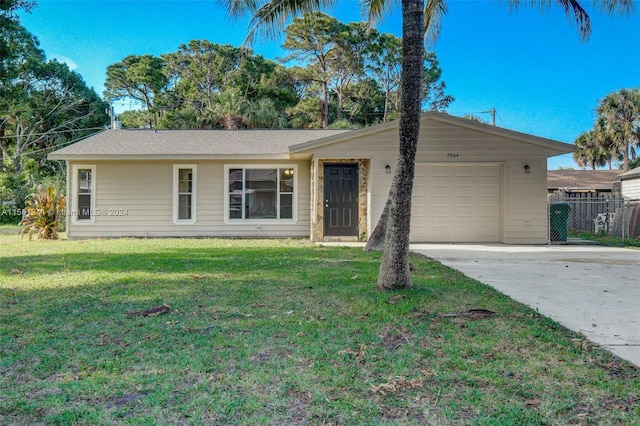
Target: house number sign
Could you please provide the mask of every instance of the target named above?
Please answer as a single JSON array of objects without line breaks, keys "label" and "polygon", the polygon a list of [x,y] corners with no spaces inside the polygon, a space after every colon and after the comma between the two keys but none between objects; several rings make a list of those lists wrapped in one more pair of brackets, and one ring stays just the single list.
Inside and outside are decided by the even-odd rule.
[{"label": "house number sign", "polygon": [[459,158],[460,154],[458,153],[447,153],[447,158]]}]

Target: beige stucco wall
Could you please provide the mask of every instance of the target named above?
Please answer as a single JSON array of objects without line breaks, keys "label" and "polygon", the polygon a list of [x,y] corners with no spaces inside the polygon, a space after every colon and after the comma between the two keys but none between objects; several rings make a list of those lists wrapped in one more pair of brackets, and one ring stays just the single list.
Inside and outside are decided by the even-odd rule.
[{"label": "beige stucco wall", "polygon": [[[226,194],[224,183],[225,164],[262,164],[266,162],[248,161],[141,161],[95,162],[81,161],[85,165],[95,165],[96,199],[95,210],[100,212],[93,224],[68,223],[67,234],[69,238],[112,237],[130,236],[141,237],[181,237],[196,236],[247,237],[308,237],[310,208],[309,177],[310,165],[308,161],[276,161],[280,165],[297,164],[297,222],[279,222],[267,220],[261,221],[224,223],[224,202]],[[192,224],[175,224],[173,220],[173,164],[193,164],[197,165],[196,190],[196,222]],[[67,188],[74,185],[72,176]],[[75,162],[69,162],[70,171]]]}]

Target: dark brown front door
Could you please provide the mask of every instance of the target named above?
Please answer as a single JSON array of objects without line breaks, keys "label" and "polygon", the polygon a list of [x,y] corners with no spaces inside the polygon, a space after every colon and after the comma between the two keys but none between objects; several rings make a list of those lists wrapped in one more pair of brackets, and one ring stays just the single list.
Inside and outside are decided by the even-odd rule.
[{"label": "dark brown front door", "polygon": [[358,194],[359,190],[358,179],[358,169],[357,165],[351,164],[342,164],[338,165],[324,165],[324,236],[358,236]]}]

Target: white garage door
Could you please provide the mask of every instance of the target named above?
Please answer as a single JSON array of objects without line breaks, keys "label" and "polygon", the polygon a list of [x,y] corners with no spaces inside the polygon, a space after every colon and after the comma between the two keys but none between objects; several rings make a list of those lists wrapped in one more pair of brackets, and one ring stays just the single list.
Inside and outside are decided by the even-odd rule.
[{"label": "white garage door", "polygon": [[411,242],[500,242],[502,225],[502,188],[501,165],[497,164],[417,164],[412,205]]}]

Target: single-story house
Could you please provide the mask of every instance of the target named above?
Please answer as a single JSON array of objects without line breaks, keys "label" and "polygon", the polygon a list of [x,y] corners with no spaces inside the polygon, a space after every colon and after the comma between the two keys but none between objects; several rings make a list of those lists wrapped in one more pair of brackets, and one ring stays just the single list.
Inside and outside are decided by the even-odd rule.
[{"label": "single-story house", "polygon": [[[314,241],[351,241],[366,240],[378,221],[388,196],[398,152],[398,121],[355,130],[107,130],[49,154],[51,160],[67,160],[68,238],[115,237],[307,237]],[[548,238],[547,184],[547,157],[573,152],[573,145],[434,112],[422,114],[412,205],[411,241],[416,242],[463,242],[546,243]]]},{"label": "single-story house", "polygon": [[640,200],[640,166],[622,174],[618,176],[621,182],[621,192],[623,197],[628,198],[634,200]]},{"label": "single-story house", "polygon": [[603,197],[615,197],[619,191],[619,170],[548,170],[547,186],[549,194],[588,193],[596,194]]}]

